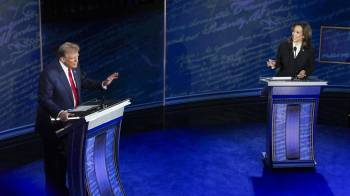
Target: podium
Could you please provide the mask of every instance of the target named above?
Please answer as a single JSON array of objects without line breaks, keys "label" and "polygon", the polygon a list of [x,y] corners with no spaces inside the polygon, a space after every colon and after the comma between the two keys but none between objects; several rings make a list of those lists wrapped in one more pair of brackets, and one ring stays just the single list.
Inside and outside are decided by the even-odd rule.
[{"label": "podium", "polygon": [[316,130],[316,125],[318,102],[320,93],[322,86],[328,85],[326,81],[316,79],[300,80],[292,80],[292,78],[283,78],[273,77],[271,78],[262,78],[261,81],[267,83],[268,99],[268,128],[266,136],[266,152],[263,152],[263,159],[266,166],[274,168],[295,167],[314,167],[316,164],[314,152],[314,148],[315,139],[314,134]]},{"label": "podium", "polygon": [[66,131],[68,134],[68,161],[67,166],[69,193],[73,196],[96,195],[125,195],[119,173],[119,140],[124,107],[130,104],[130,100],[123,100],[123,101],[111,103],[103,106],[99,104],[90,103],[82,106],[86,108],[93,108],[86,111],[71,111],[76,114]]}]

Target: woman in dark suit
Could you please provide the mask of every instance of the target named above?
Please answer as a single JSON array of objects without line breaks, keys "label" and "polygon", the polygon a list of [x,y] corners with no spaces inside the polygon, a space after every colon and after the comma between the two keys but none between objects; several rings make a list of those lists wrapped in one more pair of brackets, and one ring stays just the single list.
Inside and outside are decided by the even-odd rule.
[{"label": "woman in dark suit", "polygon": [[277,75],[281,77],[286,76],[296,77],[300,79],[306,78],[308,76],[313,72],[315,65],[314,59],[315,53],[314,49],[311,43],[312,32],[311,28],[309,24],[305,22],[300,22],[292,25],[291,30],[292,30],[292,34],[289,39],[284,41],[279,45],[276,60],[269,59],[266,65],[272,69],[279,68]]}]

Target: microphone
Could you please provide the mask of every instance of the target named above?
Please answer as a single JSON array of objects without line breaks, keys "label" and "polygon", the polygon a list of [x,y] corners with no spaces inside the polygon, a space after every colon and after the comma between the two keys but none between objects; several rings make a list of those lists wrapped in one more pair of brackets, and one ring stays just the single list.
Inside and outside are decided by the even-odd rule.
[{"label": "microphone", "polygon": [[102,109],[106,108],[104,107],[105,105],[104,104],[105,100],[105,96],[103,94],[102,97],[100,104],[100,108]]},{"label": "microphone", "polygon": [[294,46],[293,51],[294,49],[294,58],[296,58],[296,53],[297,47]]}]

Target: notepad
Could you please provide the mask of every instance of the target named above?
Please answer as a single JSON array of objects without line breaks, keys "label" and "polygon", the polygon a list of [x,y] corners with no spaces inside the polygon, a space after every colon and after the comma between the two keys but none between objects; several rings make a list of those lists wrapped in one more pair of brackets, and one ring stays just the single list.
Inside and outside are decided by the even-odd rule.
[{"label": "notepad", "polygon": [[99,106],[100,105],[79,105],[79,106],[73,109],[68,110],[68,112],[84,112],[95,108]]},{"label": "notepad", "polygon": [[274,81],[279,81],[292,80],[292,77],[271,77],[271,80]]}]

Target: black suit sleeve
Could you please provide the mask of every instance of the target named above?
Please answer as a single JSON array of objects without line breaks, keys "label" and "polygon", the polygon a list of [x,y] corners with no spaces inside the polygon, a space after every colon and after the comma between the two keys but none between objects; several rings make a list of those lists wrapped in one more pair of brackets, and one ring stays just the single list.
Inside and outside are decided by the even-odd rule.
[{"label": "black suit sleeve", "polygon": [[82,71],[79,72],[81,72],[80,76],[81,74],[81,86],[83,89],[96,90],[103,90],[102,85],[102,81],[94,80],[93,80],[89,78],[88,78],[86,73]]},{"label": "black suit sleeve", "polygon": [[310,48],[310,51],[308,56],[307,65],[305,67],[306,74],[307,76],[311,75],[315,68],[315,52],[314,48]]}]

